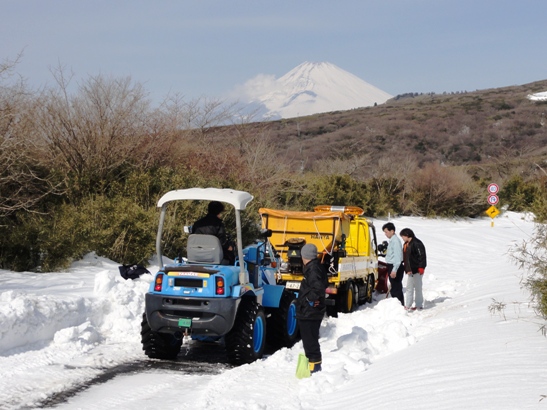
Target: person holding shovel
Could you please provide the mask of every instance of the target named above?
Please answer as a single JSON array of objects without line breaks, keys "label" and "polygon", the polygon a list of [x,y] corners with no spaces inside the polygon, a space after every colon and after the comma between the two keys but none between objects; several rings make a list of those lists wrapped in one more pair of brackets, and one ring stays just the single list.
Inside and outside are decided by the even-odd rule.
[{"label": "person holding shovel", "polygon": [[313,244],[305,244],[301,250],[301,255],[303,263],[303,277],[298,295],[296,316],[298,323],[305,353],[309,363],[309,370],[311,374],[321,371],[322,356],[319,341],[319,332],[321,323],[326,311],[325,296],[325,291],[328,285],[328,279],[326,270],[317,257],[318,253],[317,247]]}]

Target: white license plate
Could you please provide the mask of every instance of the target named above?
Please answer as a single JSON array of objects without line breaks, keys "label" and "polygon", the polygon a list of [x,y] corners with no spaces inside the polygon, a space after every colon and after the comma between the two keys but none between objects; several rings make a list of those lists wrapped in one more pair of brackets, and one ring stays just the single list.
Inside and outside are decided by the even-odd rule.
[{"label": "white license plate", "polygon": [[286,286],[287,289],[300,289],[300,281],[288,281],[285,286]]}]

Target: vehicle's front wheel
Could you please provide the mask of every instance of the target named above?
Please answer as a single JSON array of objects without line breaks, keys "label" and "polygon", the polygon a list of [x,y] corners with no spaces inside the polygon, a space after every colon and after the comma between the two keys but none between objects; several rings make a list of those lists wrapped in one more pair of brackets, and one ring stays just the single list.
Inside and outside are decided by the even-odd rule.
[{"label": "vehicle's front wheel", "polygon": [[268,327],[267,338],[269,344],[274,348],[291,347],[299,340],[299,332],[296,317],[296,298],[294,292],[284,291],[281,298],[279,308],[269,310],[270,316],[268,319]]},{"label": "vehicle's front wheel", "polygon": [[141,337],[142,347],[146,355],[150,358],[166,360],[175,360],[177,357],[183,341],[174,337],[173,335],[156,332],[152,330],[147,320],[146,314],[144,312],[141,324]]},{"label": "vehicle's front wheel", "polygon": [[229,361],[235,365],[250,363],[262,358],[264,350],[266,338],[266,321],[263,309],[257,302],[250,298],[244,298],[240,303],[233,327],[225,337],[225,341],[227,356]]},{"label": "vehicle's front wheel", "polygon": [[343,313],[351,313],[356,309],[357,305],[357,299],[356,288],[351,280],[346,283],[345,290],[338,296],[340,297],[339,302],[340,311]]}]

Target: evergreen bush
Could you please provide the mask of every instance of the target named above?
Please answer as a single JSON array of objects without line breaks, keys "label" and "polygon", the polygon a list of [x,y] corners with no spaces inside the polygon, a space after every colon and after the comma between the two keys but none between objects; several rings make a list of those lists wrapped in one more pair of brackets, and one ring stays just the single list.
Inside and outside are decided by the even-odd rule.
[{"label": "evergreen bush", "polygon": [[403,205],[404,212],[408,214],[445,217],[464,216],[479,216],[485,209],[485,195],[464,169],[444,167],[437,163],[429,163],[412,175],[409,184],[408,198]]},{"label": "evergreen bush", "polygon": [[510,209],[516,212],[521,212],[526,210],[530,210],[540,191],[538,185],[534,182],[525,181],[521,175],[512,175],[504,184],[499,195],[501,200],[505,203],[507,203]]}]

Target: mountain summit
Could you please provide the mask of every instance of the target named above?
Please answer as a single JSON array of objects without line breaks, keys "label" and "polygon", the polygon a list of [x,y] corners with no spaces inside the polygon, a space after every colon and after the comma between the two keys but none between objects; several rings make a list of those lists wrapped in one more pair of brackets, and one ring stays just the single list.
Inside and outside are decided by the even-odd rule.
[{"label": "mountain summit", "polygon": [[383,103],[393,96],[373,86],[354,75],[328,62],[304,62],[278,79],[271,80],[263,89],[259,86],[260,81],[254,79],[250,85],[253,91],[252,103],[263,105],[264,116],[272,119],[283,118],[289,118],[326,112],[370,106]]}]

